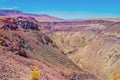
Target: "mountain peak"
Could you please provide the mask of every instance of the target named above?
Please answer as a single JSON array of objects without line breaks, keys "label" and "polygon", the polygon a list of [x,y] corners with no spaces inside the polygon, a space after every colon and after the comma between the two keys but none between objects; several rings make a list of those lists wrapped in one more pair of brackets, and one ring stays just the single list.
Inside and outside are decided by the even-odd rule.
[{"label": "mountain peak", "polygon": [[4,10],[0,10],[0,14],[1,13],[7,14],[12,13],[18,14],[23,13],[21,11],[17,10],[10,10],[2,9]]},{"label": "mountain peak", "polygon": [[26,13],[25,11],[25,13],[18,10],[0,10],[0,16],[3,16],[16,17],[22,16],[27,17],[32,17],[41,22],[53,22],[62,21],[63,19],[51,16],[44,14],[36,14]]}]

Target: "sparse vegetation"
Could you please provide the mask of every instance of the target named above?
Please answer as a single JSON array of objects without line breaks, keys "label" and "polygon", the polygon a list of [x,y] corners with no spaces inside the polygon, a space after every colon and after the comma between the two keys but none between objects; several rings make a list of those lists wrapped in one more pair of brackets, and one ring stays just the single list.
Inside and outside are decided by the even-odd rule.
[{"label": "sparse vegetation", "polygon": [[30,75],[33,80],[39,80],[40,76],[41,76],[39,70],[37,66],[31,66],[32,70],[30,74]]}]

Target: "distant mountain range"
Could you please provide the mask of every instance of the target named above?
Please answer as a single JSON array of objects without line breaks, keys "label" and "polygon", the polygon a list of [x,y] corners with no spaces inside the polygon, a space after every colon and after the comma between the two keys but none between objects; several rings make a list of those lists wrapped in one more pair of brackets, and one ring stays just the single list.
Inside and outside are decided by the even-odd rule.
[{"label": "distant mountain range", "polygon": [[63,20],[63,19],[51,16],[44,14],[32,14],[26,13],[16,10],[0,10],[0,16],[5,16],[16,17],[20,16],[29,17],[33,17],[37,20],[41,22],[53,22],[57,21],[58,22]]},{"label": "distant mountain range", "polygon": [[66,21],[77,21],[90,20],[102,20],[115,21],[117,22],[120,21],[120,18],[98,18],[84,19],[73,19],[67,20],[69,19],[64,19],[52,16],[45,14],[37,14],[27,13],[17,10],[0,10],[0,16],[5,16],[16,17],[20,16],[25,17],[32,17],[36,19],[37,21],[42,22],[59,22],[63,21],[61,22]]}]

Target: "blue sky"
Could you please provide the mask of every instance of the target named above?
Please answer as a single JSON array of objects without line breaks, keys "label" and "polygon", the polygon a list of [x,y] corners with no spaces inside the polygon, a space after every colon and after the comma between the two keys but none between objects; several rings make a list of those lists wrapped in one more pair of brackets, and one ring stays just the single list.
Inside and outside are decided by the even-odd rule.
[{"label": "blue sky", "polygon": [[120,18],[120,0],[0,0],[0,9],[13,9],[18,10],[29,13],[43,14],[47,14],[49,15],[58,17],[68,19],[75,19],[92,18]]}]

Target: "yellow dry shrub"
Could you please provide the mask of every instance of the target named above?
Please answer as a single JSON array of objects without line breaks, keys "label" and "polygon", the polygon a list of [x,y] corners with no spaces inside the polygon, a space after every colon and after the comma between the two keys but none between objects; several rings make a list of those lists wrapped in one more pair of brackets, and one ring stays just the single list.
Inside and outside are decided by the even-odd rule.
[{"label": "yellow dry shrub", "polygon": [[31,65],[32,70],[30,74],[30,75],[33,80],[37,80],[41,77],[39,69],[37,66],[33,66]]},{"label": "yellow dry shrub", "polygon": [[32,70],[30,74],[32,79],[39,79],[40,78],[40,74],[39,71],[37,71],[33,70],[33,72]]}]

